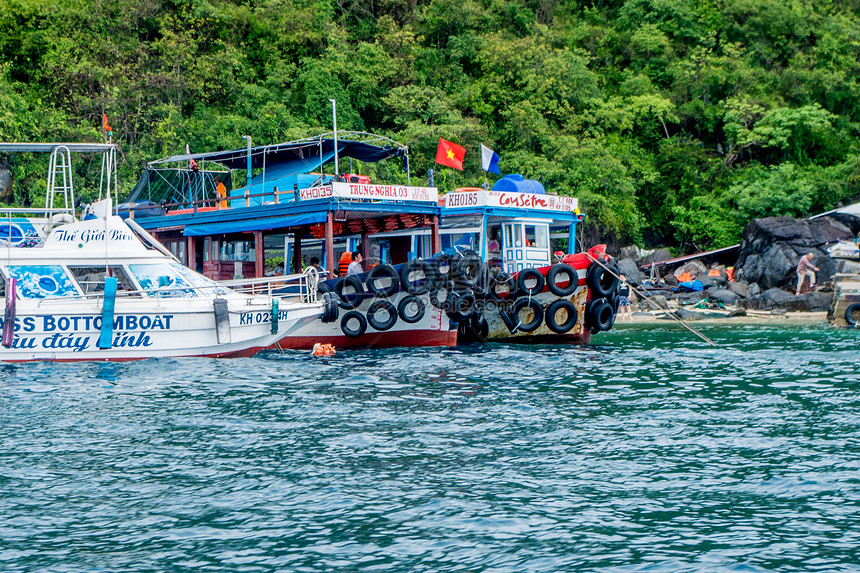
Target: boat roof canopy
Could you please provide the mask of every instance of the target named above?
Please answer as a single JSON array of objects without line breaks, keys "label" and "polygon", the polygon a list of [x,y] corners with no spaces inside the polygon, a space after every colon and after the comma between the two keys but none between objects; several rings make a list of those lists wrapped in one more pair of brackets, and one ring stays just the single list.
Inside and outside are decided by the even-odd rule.
[{"label": "boat roof canopy", "polygon": [[[310,166],[313,170],[334,157],[334,134],[324,134],[320,136],[293,141],[268,145],[251,147],[251,168],[256,169],[277,164],[294,163],[297,168],[306,169]],[[408,147],[385,137],[359,132],[339,132],[337,143],[339,157],[349,157],[366,162],[377,162],[396,156],[405,157],[408,153]],[[178,155],[150,162],[148,166],[153,169],[167,168],[169,164],[186,162],[190,160],[215,162],[229,169],[245,169],[247,165],[249,149],[245,147],[236,149],[206,153]],[[361,136],[368,136],[361,140],[353,139]]]}]

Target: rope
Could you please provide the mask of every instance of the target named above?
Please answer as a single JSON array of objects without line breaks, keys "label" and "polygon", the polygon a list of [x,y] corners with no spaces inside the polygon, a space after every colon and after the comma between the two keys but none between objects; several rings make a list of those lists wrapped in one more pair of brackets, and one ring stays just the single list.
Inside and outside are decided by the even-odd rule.
[{"label": "rope", "polygon": [[[690,325],[685,321],[673,313],[667,308],[662,307],[657,302],[646,296],[640,291],[631,285],[628,285],[632,291],[638,295],[644,300],[661,310],[665,311],[669,317],[678,322],[683,326],[692,332],[707,343],[716,348],[718,345],[712,340]],[[620,280],[620,277],[607,266],[599,261],[589,253],[585,252],[588,259],[597,264],[614,276]]]}]

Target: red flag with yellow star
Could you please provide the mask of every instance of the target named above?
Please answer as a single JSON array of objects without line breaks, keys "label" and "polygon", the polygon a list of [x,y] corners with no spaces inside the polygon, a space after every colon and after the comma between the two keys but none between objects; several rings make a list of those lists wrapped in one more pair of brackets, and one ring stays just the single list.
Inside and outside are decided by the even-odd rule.
[{"label": "red flag with yellow star", "polygon": [[440,138],[439,141],[435,163],[451,167],[462,171],[465,152],[465,148],[446,140]]}]

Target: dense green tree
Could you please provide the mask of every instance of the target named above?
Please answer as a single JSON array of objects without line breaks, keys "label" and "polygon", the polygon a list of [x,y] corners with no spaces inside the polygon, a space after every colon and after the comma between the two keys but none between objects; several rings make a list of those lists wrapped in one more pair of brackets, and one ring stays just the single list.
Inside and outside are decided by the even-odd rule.
[{"label": "dense green tree", "polygon": [[[436,182],[444,189],[483,183],[477,150],[483,142],[500,153],[502,169],[542,180],[549,191],[578,196],[590,221],[625,240],[689,248],[720,247],[736,241],[749,218],[773,215],[805,216],[858,197],[857,131],[860,108],[860,19],[855,6],[830,0],[611,0],[571,2],[552,0],[117,0],[0,0],[0,140],[99,140],[102,112],[107,114],[123,150],[122,183],[128,190],[147,161],[182,151],[187,143],[195,151],[241,147],[243,134],[260,143],[288,140],[331,129],[330,97],[337,100],[339,128],[379,132],[409,145],[413,182],[421,181],[432,164],[439,136],[467,147],[464,173],[438,168]],[[15,195],[4,200],[23,204],[40,202],[45,180],[37,157],[16,157]],[[360,166],[375,176],[406,180],[399,165]]]}]

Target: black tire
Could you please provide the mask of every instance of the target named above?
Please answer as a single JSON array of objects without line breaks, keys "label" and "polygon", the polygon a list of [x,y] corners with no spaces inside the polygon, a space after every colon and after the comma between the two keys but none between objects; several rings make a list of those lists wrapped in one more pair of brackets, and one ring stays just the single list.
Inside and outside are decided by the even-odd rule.
[{"label": "black tire", "polygon": [[485,318],[479,315],[474,315],[467,321],[461,322],[458,326],[458,342],[486,342],[489,332],[489,326]]},{"label": "black tire", "polygon": [[480,257],[472,251],[468,251],[454,263],[454,279],[459,286],[463,286],[468,288],[472,288],[477,284],[481,274],[482,266]]},{"label": "black tire", "polygon": [[[568,296],[572,294],[578,286],[578,276],[576,270],[571,266],[565,263],[559,263],[551,267],[548,271],[546,277],[546,285],[549,291],[558,296]],[[556,281],[559,274],[567,275],[569,278],[567,287],[559,286]]]},{"label": "black tire", "polygon": [[597,332],[608,331],[613,326],[615,314],[610,303],[604,299],[594,299],[587,307],[586,322],[590,329]]},{"label": "black tire", "polygon": [[[433,287],[428,296],[432,306],[444,310],[445,304],[452,291],[451,285],[448,283],[436,283]],[[444,296],[440,296],[444,290]]]},{"label": "black tire", "polygon": [[[453,259],[448,255],[442,254],[432,259],[432,264],[435,282],[440,283],[446,282],[450,279],[453,269]],[[448,270],[442,271],[443,268]]]},{"label": "black tire", "polygon": [[[401,320],[412,325],[422,319],[425,313],[425,304],[419,297],[411,295],[403,298],[398,305],[398,314]],[[418,310],[412,315],[407,314],[410,305],[415,305]]]},{"label": "black tire", "polygon": [[[400,278],[398,273],[392,266],[385,264],[375,265],[368,273],[365,282],[369,291],[379,298],[387,298],[393,295],[399,291],[400,283]],[[387,278],[391,281],[387,287],[381,287],[376,284],[378,280]]]},{"label": "black tire", "polygon": [[515,324],[519,323],[519,312],[527,307],[532,309],[534,316],[530,322],[518,324],[517,329],[526,332],[531,332],[537,329],[543,323],[544,317],[544,311],[540,304],[536,300],[523,297],[517,300],[511,313],[511,317]]},{"label": "black tire", "polygon": [[517,322],[513,318],[511,313],[505,312],[500,310],[499,315],[505,325],[511,333],[515,333],[517,329]]},{"label": "black tire", "polygon": [[853,315],[855,311],[860,311],[860,303],[853,303],[847,307],[844,316],[849,326],[856,327],[860,321],[854,319]]},{"label": "black tire", "polygon": [[331,293],[332,289],[327,283],[323,282],[319,282],[317,286],[317,289],[318,293]]},{"label": "black tire", "polygon": [[[430,262],[420,259],[414,259],[407,262],[401,267],[400,276],[401,285],[403,290],[412,295],[418,295],[428,293],[433,286],[435,278],[434,267]],[[416,283],[410,280],[410,275],[415,271],[423,273],[424,279]]]},{"label": "black tire", "polygon": [[455,292],[450,293],[447,299],[447,314],[450,319],[459,322],[466,320],[474,314],[476,306],[476,300],[474,294],[469,291]]},{"label": "black tire", "polygon": [[[371,304],[367,312],[367,321],[376,331],[384,331],[388,330],[394,326],[398,319],[398,312],[392,303],[386,300],[377,300]],[[388,314],[388,318],[382,322],[376,319],[376,314],[380,310],[385,310]]]},{"label": "black tire", "polygon": [[[521,294],[528,296],[533,296],[541,292],[545,285],[545,279],[542,273],[538,269],[530,268],[522,271],[518,274],[517,281],[517,286]],[[536,284],[532,287],[527,287],[525,281],[534,280]]]},{"label": "black tire", "polygon": [[608,297],[615,292],[619,283],[618,277],[606,268],[596,263],[592,263],[589,267],[586,276],[586,283],[591,290],[594,298],[599,298]]},{"label": "black tire", "polygon": [[323,293],[324,311],[321,322],[328,323],[336,321],[339,316],[339,311],[338,298],[336,294],[329,292]]},{"label": "black tire", "polygon": [[[348,312],[342,317],[340,325],[343,333],[349,337],[354,338],[358,337],[364,334],[367,328],[367,321],[363,315],[357,311],[353,310]],[[352,329],[348,326],[349,322],[354,319],[358,320],[359,324],[358,329]]]},{"label": "black tire", "polygon": [[[516,296],[517,286],[516,281],[508,274],[503,272],[490,277],[487,291],[491,299],[499,302],[512,299]],[[501,287],[506,287],[504,295],[500,293]]]},{"label": "black tire", "polygon": [[[576,308],[574,304],[568,300],[564,299],[560,299],[553,302],[548,306],[545,312],[545,321],[548,327],[555,333],[562,334],[569,332],[575,325],[578,317]],[[560,324],[556,319],[556,314],[563,309],[567,311],[568,319]]]},{"label": "black tire", "polygon": [[[334,292],[338,295],[344,308],[350,309],[354,309],[358,307],[364,298],[364,289],[361,282],[356,275],[350,275],[344,278],[339,279],[334,288]],[[346,285],[352,286],[355,292],[349,294],[344,297],[343,290]]]}]

